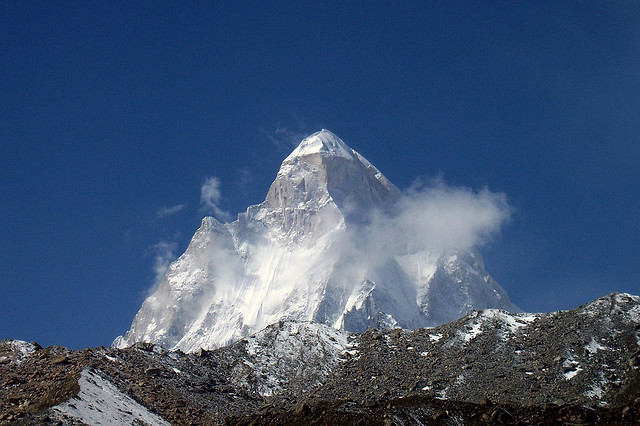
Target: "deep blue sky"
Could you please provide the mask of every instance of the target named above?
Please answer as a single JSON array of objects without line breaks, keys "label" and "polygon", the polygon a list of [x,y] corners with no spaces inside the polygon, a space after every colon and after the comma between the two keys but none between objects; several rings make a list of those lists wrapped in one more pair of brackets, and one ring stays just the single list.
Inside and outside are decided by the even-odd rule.
[{"label": "deep blue sky", "polygon": [[[489,272],[506,288],[515,304],[528,311],[566,310],[613,291],[640,292],[640,3],[636,2],[285,2],[188,2],[0,2],[0,287],[0,336],[80,348],[107,344],[126,331],[153,280],[154,244],[174,241],[178,256],[201,221],[200,187],[207,176],[220,177],[221,208],[233,214],[262,201],[282,159],[292,150],[289,140],[327,127],[366,157],[400,188],[407,188],[415,178],[442,176],[449,184],[506,193],[514,210],[512,220],[492,244],[482,249]],[[176,213],[159,218],[159,209],[185,205]]]}]

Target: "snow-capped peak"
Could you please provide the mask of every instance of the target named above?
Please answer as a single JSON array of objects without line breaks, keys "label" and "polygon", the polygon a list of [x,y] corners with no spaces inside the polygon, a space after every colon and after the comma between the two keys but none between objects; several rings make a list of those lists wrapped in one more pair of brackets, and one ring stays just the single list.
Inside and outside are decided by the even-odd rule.
[{"label": "snow-capped peak", "polygon": [[171,265],[159,287],[143,304],[126,336],[115,341],[114,346],[123,347],[139,341],[153,342],[170,349],[189,351],[226,345],[281,320],[310,321],[349,331],[364,331],[370,327],[396,327],[411,328],[435,325],[458,318],[472,309],[493,308],[516,310],[501,287],[486,272],[479,257],[408,248],[403,244],[395,246],[367,240],[369,219],[378,214],[389,215],[402,197],[401,192],[361,155],[328,130],[322,130],[304,139],[283,162],[263,203],[250,207],[232,223],[223,224],[212,219],[205,219],[184,254]]},{"label": "snow-capped peak", "polygon": [[311,135],[304,139],[298,146],[283,162],[287,162],[301,156],[313,154],[329,155],[338,156],[352,160],[354,157],[354,151],[349,147],[337,136],[330,131],[323,128],[322,130]]}]

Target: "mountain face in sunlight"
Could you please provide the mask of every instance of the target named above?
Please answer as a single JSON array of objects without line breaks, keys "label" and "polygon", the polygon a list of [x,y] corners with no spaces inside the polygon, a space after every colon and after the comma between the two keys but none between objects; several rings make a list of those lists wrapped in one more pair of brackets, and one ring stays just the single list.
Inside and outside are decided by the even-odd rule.
[{"label": "mountain face in sunlight", "polygon": [[180,349],[187,352],[224,346],[281,320],[310,321],[347,331],[363,332],[370,328],[415,328],[438,325],[458,318],[474,309],[494,308],[517,311],[500,285],[485,271],[482,258],[474,247],[498,228],[508,216],[508,206],[500,196],[487,191],[478,194],[442,185],[420,192],[402,193],[370,163],[331,132],[323,130],[306,138],[283,162],[263,203],[250,207],[233,222],[224,224],[212,217],[205,217],[185,253],[171,264],[158,288],[146,299],[125,336],[116,339],[114,346],[123,348],[140,341],[156,343],[167,349]]}]

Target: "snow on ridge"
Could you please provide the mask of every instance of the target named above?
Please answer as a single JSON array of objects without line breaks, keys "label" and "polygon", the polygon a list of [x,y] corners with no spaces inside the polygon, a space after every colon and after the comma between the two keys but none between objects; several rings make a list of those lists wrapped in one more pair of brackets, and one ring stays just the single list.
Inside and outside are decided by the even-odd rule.
[{"label": "snow on ridge", "polygon": [[245,349],[250,357],[243,362],[251,369],[258,384],[256,391],[266,397],[270,396],[283,390],[292,378],[296,377],[306,381],[313,381],[307,384],[312,386],[314,381],[329,374],[333,366],[339,362],[346,351],[354,347],[347,344],[347,333],[319,323],[306,322],[282,321],[258,332],[246,339]]},{"label": "snow on ridge", "polygon": [[624,293],[614,293],[615,298],[617,303],[624,303],[628,302],[628,299],[630,299],[636,303],[640,303],[640,296],[627,293],[622,292]]},{"label": "snow on ridge", "polygon": [[476,321],[474,322],[473,322],[470,329],[465,333],[461,331],[458,332],[461,338],[464,342],[469,342],[480,334],[482,333],[482,324],[480,321]]},{"label": "snow on ridge", "polygon": [[511,333],[516,333],[521,328],[527,326],[539,318],[539,315],[527,313],[510,313],[496,309],[487,309],[482,311],[483,316],[487,318],[492,318],[498,320],[507,325]]},{"label": "snow on ridge", "polygon": [[[640,323],[640,296],[630,295],[632,294],[615,292],[592,301],[581,306],[581,314],[593,318],[600,315],[601,310],[606,309],[610,309],[621,312],[626,321]],[[629,308],[628,304],[634,305]]]},{"label": "snow on ridge", "polygon": [[583,370],[579,363],[572,358],[566,358],[562,365],[565,369],[563,375],[566,380],[570,380],[576,376],[579,372]]},{"label": "snow on ridge", "polygon": [[12,339],[9,339],[1,342],[9,346],[8,352],[3,351],[6,355],[0,356],[0,361],[5,361],[8,359],[13,362],[19,364],[26,358],[32,355],[36,350],[36,345],[25,341]]},{"label": "snow on ridge", "polygon": [[82,372],[79,380],[80,392],[75,396],[51,409],[54,415],[61,416],[63,415],[86,424],[97,425],[124,424],[167,425],[171,424],[150,411],[119,390],[115,385],[90,368],[85,368]]},{"label": "snow on ridge", "polygon": [[484,309],[480,311],[476,311],[470,314],[466,332],[460,330],[456,333],[460,339],[465,342],[469,342],[479,335],[483,333],[483,326],[492,321],[496,321],[502,326],[506,326],[509,333],[514,334],[520,331],[520,329],[527,326],[539,318],[540,314],[520,313],[511,313],[498,309]]},{"label": "snow on ridge", "polygon": [[593,354],[600,350],[605,350],[612,349],[608,347],[602,345],[594,339],[596,337],[592,337],[591,341],[586,345],[585,344],[584,348],[588,353]]},{"label": "snow on ridge", "polygon": [[[262,353],[261,348],[266,345],[274,344],[273,352],[277,354],[282,354],[291,351],[291,344],[300,344],[303,340],[314,337],[319,341],[327,342],[337,352],[342,351],[347,345],[347,337],[345,332],[336,329],[323,324],[306,321],[302,322],[292,321],[281,321],[280,323],[267,327],[247,338],[247,350],[250,355]],[[274,340],[270,341],[269,335],[272,335],[275,326],[278,330]]]},{"label": "snow on ridge", "polygon": [[339,156],[351,160],[354,158],[354,151],[350,148],[337,136],[331,132],[323,128],[322,130],[311,135],[304,139],[298,146],[283,162],[288,162],[300,156],[319,153]]}]

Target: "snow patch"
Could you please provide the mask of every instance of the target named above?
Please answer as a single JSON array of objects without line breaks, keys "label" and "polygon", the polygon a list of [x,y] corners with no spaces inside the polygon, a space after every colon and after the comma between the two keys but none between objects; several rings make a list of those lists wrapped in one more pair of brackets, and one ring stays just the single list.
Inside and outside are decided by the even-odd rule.
[{"label": "snow patch", "polygon": [[581,370],[582,372],[582,368],[578,366],[575,366],[577,367],[573,370],[568,371],[564,373],[563,374],[566,380],[569,380],[576,376]]},{"label": "snow patch", "polygon": [[359,351],[354,349],[350,350],[344,349],[346,350],[342,351],[342,355],[347,354],[353,357],[357,356],[359,353]]},{"label": "snow patch", "polygon": [[169,425],[169,423],[123,393],[109,381],[93,370],[86,367],[82,372],[79,380],[80,392],[69,400],[51,409],[59,418],[63,415],[86,424],[99,425],[132,424],[159,425]]},{"label": "snow patch", "polygon": [[615,295],[615,299],[617,303],[629,303],[630,301],[636,304],[640,304],[640,296],[632,295],[628,293],[616,293]]},{"label": "snow patch", "polygon": [[600,343],[596,341],[594,337],[593,336],[591,342],[584,346],[584,348],[587,352],[591,354],[595,354],[598,350],[606,350],[610,349],[609,347],[601,345]]},{"label": "snow patch", "polygon": [[18,340],[9,340],[8,342],[11,348],[10,352],[8,357],[3,356],[4,359],[10,359],[17,364],[22,363],[25,359],[29,357],[35,352],[36,348],[35,344],[24,341]]},{"label": "snow patch", "polygon": [[[512,314],[502,310],[496,309],[484,309],[484,310],[472,313],[469,323],[466,326],[467,332],[459,331],[456,333],[464,342],[468,342],[472,340],[482,333],[483,324],[490,324],[496,321],[501,328],[506,328],[506,332],[510,334],[515,334],[521,332],[523,328],[529,325],[540,317],[540,314],[524,314],[520,313]],[[431,336],[429,337],[433,341],[437,341]]]},{"label": "snow patch", "polygon": [[608,404],[603,398],[606,394],[605,388],[611,383],[620,384],[620,380],[618,379],[614,380],[611,382],[606,379],[603,372],[601,370],[598,375],[600,379],[593,383],[589,389],[582,394],[589,398],[597,400],[598,404],[602,406]]},{"label": "snow patch", "polygon": [[603,389],[599,386],[597,385],[593,385],[590,389],[585,392],[584,391],[584,395],[590,398],[601,400],[604,394],[604,393]]},{"label": "snow patch", "polygon": [[263,396],[267,397],[281,391],[291,379],[292,375],[304,377],[307,372],[313,376],[330,374],[333,367],[340,359],[340,355],[347,353],[354,356],[358,354],[358,350],[348,350],[347,337],[346,333],[324,325],[315,323],[284,322],[265,329],[248,338],[245,348],[251,360],[243,359],[243,364],[249,368],[257,382],[255,390]]},{"label": "snow patch", "polygon": [[640,304],[637,304],[627,311],[626,314],[630,321],[636,323],[640,323]]},{"label": "snow patch", "polygon": [[438,334],[429,335],[429,338],[431,342],[437,342],[444,336],[440,333],[436,333]]},{"label": "snow patch", "polygon": [[501,310],[493,309],[487,309],[482,311],[482,317],[496,320],[504,324],[508,327],[510,333],[514,334],[520,331],[520,329],[527,326],[539,318],[539,315],[527,313],[518,313],[512,314]]},{"label": "snow patch", "polygon": [[578,362],[572,359],[567,359],[563,362],[563,366],[565,369],[565,373],[564,371],[563,375],[566,380],[570,380],[576,376],[579,372],[583,370],[580,366]]},{"label": "snow patch", "polygon": [[482,333],[482,326],[481,322],[478,321],[473,323],[470,329],[465,333],[464,333],[460,331],[458,333],[462,339],[466,342],[470,341]]}]

